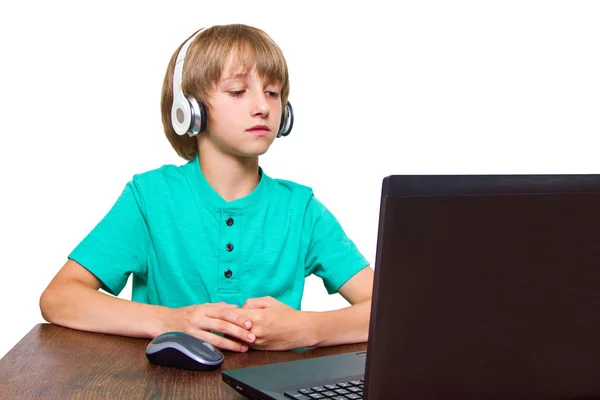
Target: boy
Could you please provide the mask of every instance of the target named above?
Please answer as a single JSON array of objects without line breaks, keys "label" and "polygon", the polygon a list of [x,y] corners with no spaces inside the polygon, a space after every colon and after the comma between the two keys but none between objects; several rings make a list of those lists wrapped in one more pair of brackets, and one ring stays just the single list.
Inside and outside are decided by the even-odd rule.
[{"label": "boy", "polygon": [[[270,179],[258,165],[258,156],[265,153],[278,135],[289,133],[293,116],[287,102],[289,87],[287,66],[280,48],[261,30],[243,25],[226,25],[204,29],[187,41],[172,55],[163,84],[161,107],[165,133],[174,150],[189,163],[179,167],[170,165],[134,176],[108,214],[75,249],[41,296],[40,305],[43,317],[50,322],[81,330],[150,338],[169,331],[186,332],[220,348],[235,351],[246,351],[250,348],[275,350],[367,341],[373,271],[329,211],[315,199],[310,188],[286,181]],[[299,312],[305,277],[312,273],[321,277],[330,293],[338,292],[353,305],[340,310],[322,312]],[[100,288],[116,296],[125,285],[129,274],[133,274],[132,302],[98,292]]]}]

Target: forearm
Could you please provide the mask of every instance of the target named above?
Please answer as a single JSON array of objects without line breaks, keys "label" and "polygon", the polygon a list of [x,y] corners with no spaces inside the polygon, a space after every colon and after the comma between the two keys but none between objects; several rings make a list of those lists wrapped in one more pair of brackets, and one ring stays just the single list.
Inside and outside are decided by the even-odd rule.
[{"label": "forearm", "polygon": [[371,306],[371,299],[367,300],[342,309],[322,312],[312,312],[308,314],[309,338],[313,345],[319,347],[353,343],[359,343],[368,341],[368,335]]},{"label": "forearm", "polygon": [[49,322],[75,329],[134,337],[154,337],[173,328],[170,326],[175,310],[164,307],[148,305],[114,297],[90,288],[81,283],[74,282],[47,288],[39,301],[43,317]]}]

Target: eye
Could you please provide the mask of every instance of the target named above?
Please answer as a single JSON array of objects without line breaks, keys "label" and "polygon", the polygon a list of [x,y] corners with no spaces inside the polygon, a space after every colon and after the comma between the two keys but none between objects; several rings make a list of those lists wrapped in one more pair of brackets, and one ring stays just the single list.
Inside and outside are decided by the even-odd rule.
[{"label": "eye", "polygon": [[236,90],[234,91],[228,91],[228,94],[233,97],[239,97],[246,91],[244,90]]},{"label": "eye", "polygon": [[269,97],[277,99],[278,97],[279,99],[280,94],[278,92],[272,91],[267,91],[266,93]]}]

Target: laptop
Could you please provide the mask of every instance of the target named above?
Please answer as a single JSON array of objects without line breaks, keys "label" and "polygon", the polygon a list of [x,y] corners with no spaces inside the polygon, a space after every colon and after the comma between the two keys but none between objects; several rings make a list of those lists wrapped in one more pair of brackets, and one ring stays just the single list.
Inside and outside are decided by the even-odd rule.
[{"label": "laptop", "polygon": [[352,399],[600,399],[600,175],[457,175],[395,176],[383,179],[375,269],[375,276],[367,352],[352,353],[222,371],[222,380],[249,399],[310,399],[319,398]]}]

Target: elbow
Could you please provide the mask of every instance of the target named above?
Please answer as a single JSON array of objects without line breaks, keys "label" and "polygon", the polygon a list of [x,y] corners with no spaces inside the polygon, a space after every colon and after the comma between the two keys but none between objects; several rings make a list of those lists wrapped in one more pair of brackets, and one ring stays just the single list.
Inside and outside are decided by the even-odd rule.
[{"label": "elbow", "polygon": [[51,323],[55,323],[56,317],[57,302],[55,290],[54,292],[49,286],[42,294],[40,297],[39,304],[41,314],[44,320]]}]

